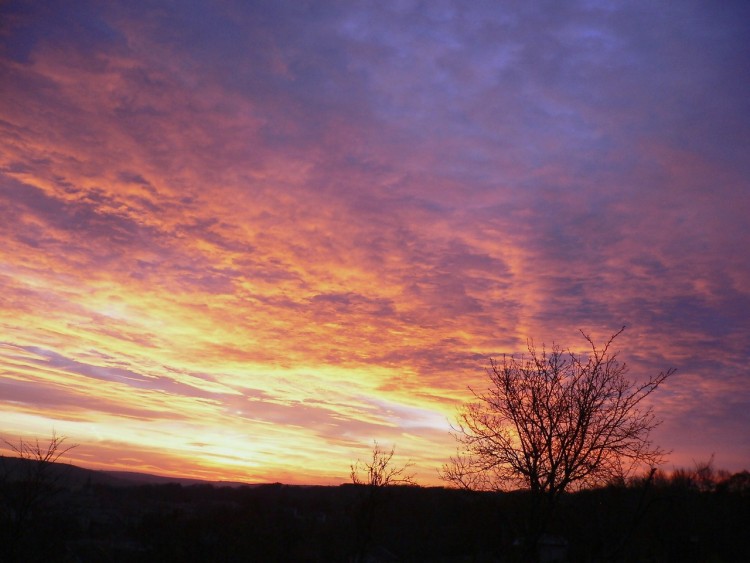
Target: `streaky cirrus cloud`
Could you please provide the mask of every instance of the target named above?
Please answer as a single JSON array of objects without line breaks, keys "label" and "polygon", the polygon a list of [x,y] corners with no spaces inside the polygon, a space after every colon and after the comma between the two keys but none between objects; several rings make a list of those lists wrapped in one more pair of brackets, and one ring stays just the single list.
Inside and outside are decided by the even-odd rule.
[{"label": "streaky cirrus cloud", "polygon": [[17,0],[0,7],[0,214],[1,430],[4,435],[42,435],[54,428],[82,445],[72,452],[83,464],[228,479],[334,483],[347,479],[349,465],[376,439],[414,461],[422,482],[437,482],[436,469],[453,451],[449,422],[471,386],[481,387],[489,356],[523,352],[528,338],[582,349],[581,329],[600,340],[628,324],[617,343],[635,378],[676,366],[678,373],[653,399],[663,423],[656,436],[678,466],[716,454],[716,464],[733,469],[748,467],[750,264],[746,258],[749,240],[750,46],[743,25],[750,13],[744,3],[657,5],[639,2],[506,3],[408,2],[373,3],[224,2],[45,5]]}]

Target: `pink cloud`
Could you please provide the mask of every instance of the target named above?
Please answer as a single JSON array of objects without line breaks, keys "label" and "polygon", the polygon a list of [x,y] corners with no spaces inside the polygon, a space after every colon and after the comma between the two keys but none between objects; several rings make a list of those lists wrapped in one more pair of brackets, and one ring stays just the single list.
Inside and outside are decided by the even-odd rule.
[{"label": "pink cloud", "polygon": [[[469,385],[481,384],[488,356],[523,351],[527,338],[577,347],[579,327],[601,339],[628,323],[621,347],[635,374],[677,367],[696,394],[691,402],[665,391],[662,439],[666,448],[710,454],[716,444],[738,466],[750,453],[735,425],[747,419],[746,372],[750,272],[744,259],[748,236],[745,74],[738,72],[747,44],[739,15],[690,4],[676,8],[684,17],[674,18],[660,7],[563,7],[553,10],[447,5],[446,9],[311,7],[282,2],[272,8],[189,6],[178,12],[142,6],[58,8],[7,6],[0,61],[4,87],[0,112],[0,204],[2,340],[14,349],[47,350],[8,380],[4,408],[23,413],[30,433],[59,406],[79,423],[102,421],[108,437],[146,464],[135,441],[142,398],[148,396],[165,436],[182,446],[157,458],[165,472],[192,458],[197,472],[216,471],[221,459],[237,475],[237,456],[221,445],[203,455],[178,437],[184,429],[222,442],[221,428],[269,435],[259,455],[267,474],[289,475],[317,452],[330,468],[315,467],[298,479],[325,480],[345,474],[357,441],[367,444],[380,433],[410,448],[425,475],[439,448],[447,447],[435,427],[410,427],[408,417],[431,412],[447,422]],[[710,402],[705,434],[684,432]],[[113,401],[100,394],[111,383],[134,391]],[[56,373],[56,387],[42,387],[49,369]],[[64,373],[82,386],[66,393]],[[117,437],[119,415],[129,423]],[[167,413],[170,398],[183,410]]]}]

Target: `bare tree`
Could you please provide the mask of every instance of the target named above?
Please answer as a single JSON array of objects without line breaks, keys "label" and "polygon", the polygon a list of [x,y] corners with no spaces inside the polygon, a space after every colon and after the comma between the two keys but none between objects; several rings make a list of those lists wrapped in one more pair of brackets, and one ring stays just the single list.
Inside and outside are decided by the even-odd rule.
[{"label": "bare tree", "polygon": [[382,487],[400,484],[415,484],[413,475],[407,471],[414,465],[410,462],[398,467],[391,462],[395,452],[395,445],[389,451],[381,448],[376,440],[374,442],[371,459],[364,462],[358,460],[351,465],[350,477],[354,485],[367,485],[373,487]]},{"label": "bare tree", "polygon": [[455,436],[459,443],[459,454],[442,467],[441,477],[455,485],[502,489],[515,487],[526,488],[548,500],[550,505],[566,490],[599,483],[624,474],[637,467],[654,466],[662,462],[665,452],[651,443],[650,432],[660,423],[644,400],[675,371],[670,369],[637,384],[627,378],[627,367],[611,349],[613,341],[623,332],[624,326],[599,349],[583,331],[583,336],[590,345],[590,354],[582,356],[553,344],[552,349],[537,351],[532,343],[528,343],[528,357],[503,356],[501,361],[490,360],[488,389],[483,392],[472,391],[476,400],[465,405],[459,413]]},{"label": "bare tree", "polygon": [[462,451],[460,447],[457,450],[456,455],[451,457],[449,463],[444,464],[439,471],[440,478],[457,488],[461,489],[477,491],[488,491],[497,490],[497,485],[499,480],[494,469],[485,469],[479,464],[467,453]]},{"label": "bare tree", "polygon": [[3,437],[0,441],[14,454],[14,458],[0,458],[0,514],[0,520],[4,532],[1,559],[11,561],[25,559],[20,550],[21,543],[28,535],[35,519],[49,508],[50,502],[59,490],[59,480],[64,476],[57,464],[62,456],[78,445],[64,445],[66,437],[58,436],[54,431],[48,443],[43,444],[37,439],[30,441],[20,439],[17,443],[11,442]]},{"label": "bare tree", "polygon": [[413,465],[410,461],[403,465],[394,465],[393,460],[395,452],[395,445],[389,450],[382,449],[375,440],[369,461],[357,461],[350,465],[350,477],[353,484],[361,487],[361,495],[354,509],[354,520],[356,533],[353,561],[362,561],[367,560],[368,549],[372,548],[376,525],[386,504],[386,496],[392,486],[399,485],[415,485],[414,474],[408,471]]},{"label": "bare tree", "polygon": [[45,445],[41,444],[38,439],[31,441],[25,441],[21,438],[16,444],[3,438],[2,442],[14,453],[16,457],[24,460],[29,463],[29,470],[25,477],[29,481],[37,483],[48,482],[50,477],[50,471],[54,464],[66,453],[75,448],[77,444],[63,446],[68,437],[58,435],[53,431],[49,442]]}]

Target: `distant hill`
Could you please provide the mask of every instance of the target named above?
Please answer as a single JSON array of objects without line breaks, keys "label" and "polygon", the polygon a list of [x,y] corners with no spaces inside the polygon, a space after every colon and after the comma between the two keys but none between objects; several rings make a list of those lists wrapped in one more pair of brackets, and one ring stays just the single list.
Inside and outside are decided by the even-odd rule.
[{"label": "distant hill", "polygon": [[230,487],[247,486],[247,483],[228,481],[212,481],[190,478],[186,478],[163,476],[137,472],[121,471],[100,471],[104,474],[118,480],[122,480],[126,485],[141,484],[158,484],[177,483],[185,486],[194,485],[209,484],[215,486],[226,486]]},{"label": "distant hill", "polygon": [[[231,487],[248,486],[246,483],[226,481],[211,481],[198,479],[163,476],[137,472],[121,471],[94,470],[80,467],[71,464],[58,462],[51,465],[49,469],[50,478],[62,485],[70,487],[82,486],[86,484],[95,484],[126,487],[135,485],[176,483],[184,486],[197,485],[210,485],[220,487]],[[33,467],[34,461],[13,457],[0,456],[0,479],[18,480],[29,474]]]}]

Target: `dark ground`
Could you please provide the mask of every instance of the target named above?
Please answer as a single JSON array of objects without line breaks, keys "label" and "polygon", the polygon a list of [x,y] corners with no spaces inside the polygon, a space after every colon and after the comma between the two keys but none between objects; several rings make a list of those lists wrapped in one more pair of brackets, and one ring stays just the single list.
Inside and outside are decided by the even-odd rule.
[{"label": "dark ground", "polygon": [[[225,562],[238,561],[321,562],[354,561],[433,561],[437,562],[516,561],[524,559],[523,540],[531,500],[527,493],[480,493],[439,488],[396,487],[374,490],[362,486],[310,487],[278,485],[218,486],[207,484],[135,484],[130,478],[57,465],[39,481],[28,478],[33,472],[18,460],[0,457],[0,561],[148,561]],[[663,479],[580,492],[564,496],[537,553],[542,560],[576,562],[632,561],[637,562],[750,562],[750,474],[743,472],[709,486]]]}]

